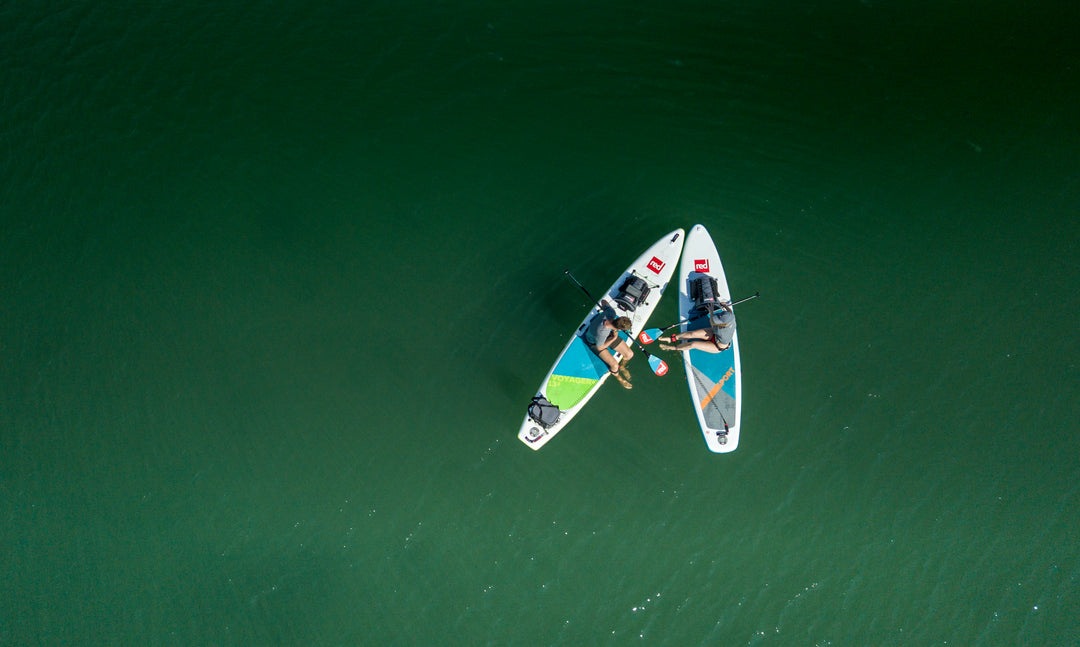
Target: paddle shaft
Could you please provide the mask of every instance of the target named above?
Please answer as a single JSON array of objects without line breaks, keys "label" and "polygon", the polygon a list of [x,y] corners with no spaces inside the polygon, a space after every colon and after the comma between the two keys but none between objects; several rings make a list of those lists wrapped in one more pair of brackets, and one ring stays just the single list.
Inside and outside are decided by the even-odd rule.
[{"label": "paddle shaft", "polygon": [[728,304],[727,303],[728,307],[734,306],[753,299],[758,297],[760,294],[759,292],[755,292],[754,294],[750,296]]},{"label": "paddle shaft", "polygon": [[748,297],[732,302],[714,304],[716,303],[709,303],[704,305],[726,308],[731,308],[735,305],[740,304],[758,297],[760,293],[756,291],[754,294]]},{"label": "paddle shaft", "polygon": [[595,299],[581,283],[571,274],[569,270],[565,270],[565,274],[590,298],[601,311],[604,309],[601,303]]},{"label": "paddle shaft", "polygon": [[[756,291],[753,295],[728,304],[720,304],[728,307],[732,307],[758,297],[760,293]],[[703,315],[698,315],[700,316],[677,322],[662,328],[658,329],[661,333],[666,331],[671,328],[693,320],[699,318]]]}]

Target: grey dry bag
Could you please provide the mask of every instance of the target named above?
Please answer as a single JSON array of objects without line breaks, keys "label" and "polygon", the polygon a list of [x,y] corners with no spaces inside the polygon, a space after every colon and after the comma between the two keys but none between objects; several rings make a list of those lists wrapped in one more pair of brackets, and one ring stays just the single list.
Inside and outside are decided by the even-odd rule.
[{"label": "grey dry bag", "polygon": [[560,411],[558,407],[550,402],[542,395],[537,395],[533,399],[528,409],[528,414],[531,419],[545,429],[548,429],[558,421],[560,415]]}]

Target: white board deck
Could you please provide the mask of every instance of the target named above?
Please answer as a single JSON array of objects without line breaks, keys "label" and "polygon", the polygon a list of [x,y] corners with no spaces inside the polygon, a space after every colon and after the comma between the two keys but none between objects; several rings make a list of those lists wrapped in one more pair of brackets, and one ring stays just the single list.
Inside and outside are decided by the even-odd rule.
[{"label": "white board deck", "polygon": [[[696,416],[708,449],[717,453],[733,452],[738,446],[740,437],[742,390],[742,375],[736,317],[736,331],[729,348],[719,353],[711,353],[695,349],[682,352],[688,385]],[[687,235],[679,270],[679,319],[692,319],[680,325],[681,332],[707,326],[707,319],[703,317],[694,318],[694,306],[689,293],[689,282],[705,274],[716,278],[718,295],[721,301],[730,301],[731,297],[724,269],[713,240],[704,226],[698,224],[693,227]]]},{"label": "white board deck", "polygon": [[[560,408],[559,421],[545,429],[526,414],[518,435],[519,439],[534,451],[542,447],[564,428],[587,403],[610,376],[607,366],[581,337],[592,317],[599,312],[599,307],[593,306],[552,366],[537,392]],[[652,288],[647,298],[631,312],[615,308],[618,313],[631,319],[632,328],[628,335],[633,338],[640,332],[655,309],[675,272],[684,241],[684,230],[680,228],[669,233],[655,243],[633,262],[603,294],[590,291],[595,298],[607,301],[613,305],[619,288],[629,276],[634,275],[645,279]],[[635,349],[635,360],[641,357],[639,366],[646,364],[646,359],[639,349]]]}]

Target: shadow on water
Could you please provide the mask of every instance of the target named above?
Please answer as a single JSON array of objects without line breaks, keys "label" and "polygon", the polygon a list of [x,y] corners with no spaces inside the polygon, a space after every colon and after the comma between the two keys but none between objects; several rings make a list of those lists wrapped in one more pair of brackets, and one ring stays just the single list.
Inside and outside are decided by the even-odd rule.
[{"label": "shadow on water", "polygon": [[494,381],[496,389],[510,402],[520,402],[523,416],[525,408],[539,384],[543,376],[537,377],[535,385],[530,385],[520,373],[515,372],[508,366],[495,366],[490,376]]},{"label": "shadow on water", "polygon": [[[488,349],[489,361],[485,377],[492,381],[494,388],[510,402],[526,402],[535,392],[546,372],[573,330],[588,310],[584,295],[573,287],[560,271],[541,274],[529,273],[521,278],[521,292],[529,302],[520,306],[516,312],[528,313],[511,322],[505,336],[515,352],[505,353],[501,347]],[[567,282],[568,289],[558,282]]]}]

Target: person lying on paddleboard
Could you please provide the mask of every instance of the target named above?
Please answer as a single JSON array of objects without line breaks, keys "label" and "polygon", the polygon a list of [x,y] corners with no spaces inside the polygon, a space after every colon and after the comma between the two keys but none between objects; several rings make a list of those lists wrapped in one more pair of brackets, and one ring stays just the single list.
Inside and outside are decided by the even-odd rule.
[{"label": "person lying on paddleboard", "polygon": [[710,327],[685,332],[671,335],[669,339],[674,345],[661,343],[660,348],[664,350],[674,350],[681,351],[695,349],[711,353],[718,353],[728,349],[731,345],[736,326],[733,311],[724,309],[713,312],[710,318]]},{"label": "person lying on paddleboard", "polygon": [[[632,388],[629,380],[630,376],[625,364],[633,357],[633,353],[624,340],[618,333],[622,331],[629,332],[632,326],[631,320],[627,317],[618,315],[605,299],[601,303],[603,311],[596,314],[582,335],[586,343],[595,351],[608,367],[613,376],[617,379],[624,388]],[[608,349],[618,352],[622,357],[621,362],[617,362]]]}]

